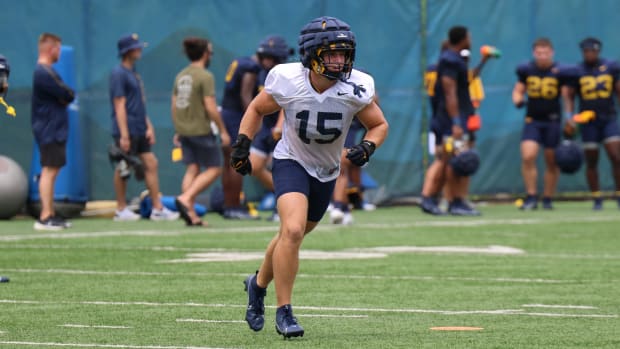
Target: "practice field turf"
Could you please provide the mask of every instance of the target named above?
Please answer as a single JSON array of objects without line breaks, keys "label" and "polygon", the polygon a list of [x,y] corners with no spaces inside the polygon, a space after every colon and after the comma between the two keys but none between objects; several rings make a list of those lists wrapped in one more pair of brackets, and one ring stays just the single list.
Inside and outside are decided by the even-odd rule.
[{"label": "practice field turf", "polygon": [[510,205],[482,207],[484,215],[476,218],[432,217],[424,215],[415,207],[386,208],[366,213],[356,212],[356,225],[336,228],[325,221],[304,242],[299,276],[296,283],[293,306],[299,321],[306,331],[304,337],[284,341],[274,330],[275,300],[272,284],[268,290],[265,328],[256,334],[243,322],[246,300],[242,280],[258,267],[262,253],[277,227],[269,222],[230,222],[209,213],[210,229],[185,228],[181,222],[151,222],[115,223],[108,219],[74,219],[74,228],[58,233],[33,231],[31,219],[0,222],[0,275],[11,277],[9,283],[0,283],[0,348],[9,348],[245,348],[620,348],[620,210],[610,201],[603,212],[591,212],[589,202],[556,204],[556,211],[520,212]]}]

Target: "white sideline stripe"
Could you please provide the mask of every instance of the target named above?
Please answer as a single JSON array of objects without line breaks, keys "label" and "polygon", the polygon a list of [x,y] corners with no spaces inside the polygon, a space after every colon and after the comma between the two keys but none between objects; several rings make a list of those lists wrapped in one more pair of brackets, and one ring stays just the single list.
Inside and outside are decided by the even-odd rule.
[{"label": "white sideline stripe", "polygon": [[[164,246],[142,247],[137,246],[131,247],[108,245],[69,246],[65,245],[41,244],[7,244],[5,245],[0,245],[0,249],[49,249],[72,250],[93,250],[104,249],[126,251],[146,251],[169,252],[224,252],[229,250],[221,248],[194,248],[186,247]],[[541,253],[528,253],[521,255],[525,257],[544,258],[567,259],[620,259],[620,255],[607,253],[603,254],[573,254],[559,253],[555,254]]]},{"label": "white sideline stripe", "polygon": [[193,346],[170,346],[148,345],[137,345],[115,344],[107,344],[85,343],[68,343],[46,342],[37,342],[15,341],[0,341],[0,344],[18,345],[27,346],[40,346],[63,347],[95,348],[115,348],[138,349],[228,349],[226,348],[201,347]]},{"label": "white sideline stripe", "polygon": [[543,313],[527,312],[522,313],[516,315],[522,315],[542,317],[554,317],[575,318],[618,318],[618,315],[591,314],[575,314],[553,313]]},{"label": "white sideline stripe", "polygon": [[[363,224],[356,224],[355,228],[369,228],[385,230],[398,228],[402,229],[406,228],[423,227],[470,227],[490,225],[524,225],[580,222],[599,222],[620,221],[620,218],[616,216],[598,217],[586,217],[576,218],[564,217],[561,219],[480,219],[476,220],[462,219],[457,219],[449,221],[424,221],[408,223],[382,224],[375,224],[371,223]],[[0,241],[17,241],[41,239],[58,239],[91,238],[117,236],[167,236],[197,234],[196,232],[166,231],[105,231],[102,232],[47,233],[11,235],[0,236]],[[268,232],[277,232],[277,226],[265,226],[263,227],[242,227],[220,228],[211,228],[205,233],[241,233]],[[323,231],[336,231],[342,228],[336,225],[320,225],[314,230]],[[204,235],[204,231],[199,233]]]},{"label": "white sideline stripe", "polygon": [[[297,278],[318,279],[334,279],[357,280],[400,280],[429,281],[468,281],[491,282],[522,283],[538,283],[549,284],[570,283],[583,282],[588,280],[562,280],[535,278],[509,278],[505,277],[495,278],[468,277],[436,276],[428,276],[406,275],[398,276],[364,275],[315,274],[298,274]],[[191,273],[159,272],[127,271],[104,271],[65,269],[10,269],[0,268],[0,271],[15,273],[45,273],[56,274],[79,275],[98,275],[121,276],[194,276],[217,277],[246,277],[248,273],[203,273],[199,272]]]},{"label": "white sideline stripe", "polygon": [[535,304],[523,304],[522,307],[527,308],[540,308],[571,309],[584,309],[589,310],[594,309],[598,309],[598,308],[594,306],[574,305],[557,305]]},{"label": "white sideline stripe", "polygon": [[176,319],[176,322],[185,322],[206,323],[241,323],[245,324],[246,322],[247,321],[239,320],[220,320],[200,319],[193,319],[189,318],[191,319]]},{"label": "white sideline stripe", "polygon": [[320,314],[297,314],[294,316],[299,317],[306,317],[313,318],[311,317],[322,318],[367,318],[370,316],[366,315],[340,315]]},{"label": "white sideline stripe", "polygon": [[[507,246],[490,245],[485,247],[459,246],[387,246],[368,248],[357,248],[338,251],[304,250],[300,251],[299,258],[303,260],[321,260],[344,259],[348,260],[357,259],[386,258],[389,254],[398,253],[438,253],[461,254],[516,255],[525,254],[523,250]],[[188,253],[185,258],[160,261],[164,263],[222,262],[239,261],[262,260],[264,257],[264,252],[253,252],[228,250],[223,252]]]},{"label": "white sideline stripe", "polygon": [[95,325],[91,325],[71,324],[65,324],[61,325],[57,325],[58,327],[79,328],[92,328],[111,329],[131,329],[132,327],[125,326]]},{"label": "white sideline stripe", "polygon": [[[551,313],[536,313],[526,312],[522,309],[473,310],[443,310],[427,309],[405,308],[371,308],[349,307],[331,307],[309,306],[295,306],[296,309],[301,310],[329,311],[375,313],[421,313],[447,315],[524,315],[535,316],[558,317],[578,317],[601,318],[618,318],[617,314],[573,314]],[[160,307],[164,306],[171,307],[199,307],[222,308],[246,308],[246,305],[224,304],[186,303],[169,303],[147,302],[128,302],[106,301],[60,301],[56,302],[46,301],[20,300],[4,300],[0,299],[0,303],[23,304],[70,304],[93,305],[118,306],[147,306]],[[266,308],[276,309],[276,306],[266,306]]]}]

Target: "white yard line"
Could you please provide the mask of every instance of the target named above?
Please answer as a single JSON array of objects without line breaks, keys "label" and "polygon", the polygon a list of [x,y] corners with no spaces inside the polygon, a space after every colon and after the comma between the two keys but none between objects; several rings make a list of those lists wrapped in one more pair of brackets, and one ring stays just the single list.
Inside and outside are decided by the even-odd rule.
[{"label": "white yard line", "polygon": [[137,349],[228,349],[226,348],[201,347],[195,346],[171,346],[149,345],[140,345],[118,344],[108,344],[86,343],[70,343],[48,342],[15,341],[0,341],[0,344],[14,345],[19,346],[31,346],[66,347],[91,348],[114,348]]},{"label": "white yard line", "polygon": [[[86,246],[76,246],[45,244],[1,244],[0,249],[35,249],[48,250],[52,249],[67,250],[107,250],[134,251],[178,252],[194,252],[198,253],[215,252],[226,252],[231,250],[219,248],[199,248],[167,246],[154,246],[150,247],[138,246],[131,247],[105,244],[90,244]],[[614,259],[620,259],[620,254],[600,253],[602,254],[580,254],[558,253],[513,253],[521,257],[564,259],[601,259],[605,260]],[[370,248],[373,249],[380,249],[384,247]],[[249,253],[256,251],[245,251]],[[0,241],[2,241],[2,236],[0,236]]]},{"label": "white yard line", "polygon": [[547,313],[527,312],[521,313],[515,315],[521,315],[541,317],[551,317],[572,318],[618,318],[618,315],[595,314],[575,314],[553,313]]},{"label": "white yard line", "polygon": [[[350,312],[373,313],[421,313],[447,315],[522,315],[552,317],[568,317],[611,318],[618,318],[618,314],[574,314],[552,313],[540,313],[526,312],[522,309],[471,310],[449,310],[427,309],[405,308],[376,308],[354,307],[332,307],[310,306],[297,305],[294,309],[303,310],[326,311]],[[19,304],[72,304],[87,305],[110,306],[140,306],[163,307],[196,307],[219,308],[245,308],[247,305],[223,304],[189,303],[171,303],[149,302],[130,302],[108,301],[59,301],[55,302],[51,301],[13,300],[0,299],[0,303]],[[267,306],[267,308],[275,309],[275,306]]]},{"label": "white yard line", "polygon": [[245,324],[246,322],[247,321],[239,320],[221,320],[201,319],[193,319],[189,318],[187,319],[176,319],[176,322],[180,322],[201,323],[241,323]]},{"label": "white yard line", "polygon": [[[567,280],[532,278],[484,277],[435,276],[411,275],[390,276],[378,275],[357,275],[335,274],[298,274],[297,278],[316,279],[332,279],[355,280],[403,280],[426,281],[467,281],[490,282],[517,283],[530,283],[553,284],[583,282],[587,280]],[[199,272],[193,273],[159,272],[133,271],[104,271],[69,269],[23,269],[19,268],[13,269],[0,268],[0,272],[21,273],[41,273],[75,275],[97,275],[120,276],[171,276],[180,277],[193,276],[216,277],[245,277],[248,273],[203,273]]]},{"label": "white yard line", "polygon": [[77,328],[87,328],[106,329],[130,329],[133,327],[124,326],[104,325],[92,325],[72,324],[65,324],[61,325],[57,325],[58,327]]},{"label": "white yard line", "polygon": [[[402,229],[420,227],[469,227],[493,225],[523,225],[581,222],[601,222],[620,221],[620,217],[614,216],[606,217],[582,217],[576,218],[564,217],[556,219],[480,219],[473,220],[467,219],[458,219],[447,221],[422,221],[407,223],[402,223],[356,224],[355,227],[364,228],[370,228],[379,230]],[[116,236],[167,236],[197,234],[196,232],[182,231],[141,231],[114,231],[92,232],[48,233],[20,234],[0,236],[0,241],[19,241],[41,239],[61,239],[92,238]],[[210,228],[206,231],[199,232],[200,234],[209,233],[243,233],[276,232],[278,226],[246,227],[216,228]],[[341,226],[324,224],[317,227],[316,230],[323,231],[339,231]]]},{"label": "white yard line", "polygon": [[527,308],[541,308],[562,309],[584,309],[586,310],[597,309],[599,308],[593,306],[575,305],[557,305],[537,304],[523,304],[522,307]]},{"label": "white yard line", "polygon": [[294,316],[299,317],[303,317],[314,318],[312,317],[319,318],[367,318],[370,316],[364,314],[360,315],[343,315],[333,314],[335,315],[327,314],[297,314]]}]

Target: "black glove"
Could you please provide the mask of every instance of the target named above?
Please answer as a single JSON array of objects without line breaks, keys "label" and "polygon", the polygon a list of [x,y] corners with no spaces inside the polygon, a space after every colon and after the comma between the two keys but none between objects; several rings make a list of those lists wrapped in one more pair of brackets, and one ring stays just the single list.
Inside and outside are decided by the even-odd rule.
[{"label": "black glove", "polygon": [[232,145],[231,161],[230,164],[236,171],[242,175],[246,175],[252,173],[252,168],[251,164],[249,160],[251,141],[247,136],[243,134],[239,134],[236,141]]},{"label": "black glove", "polygon": [[354,164],[358,166],[362,166],[369,161],[370,156],[374,153],[376,146],[373,142],[364,139],[361,143],[350,148],[347,153],[346,158],[350,160]]}]

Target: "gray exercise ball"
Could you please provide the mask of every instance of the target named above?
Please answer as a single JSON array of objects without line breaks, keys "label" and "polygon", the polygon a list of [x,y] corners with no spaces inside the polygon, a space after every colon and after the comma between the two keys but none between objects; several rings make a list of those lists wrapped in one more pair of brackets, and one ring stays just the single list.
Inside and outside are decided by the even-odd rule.
[{"label": "gray exercise ball", "polygon": [[0,219],[9,219],[15,216],[23,207],[27,199],[28,191],[28,183],[26,175],[20,166],[20,165],[10,158],[0,155]]}]

